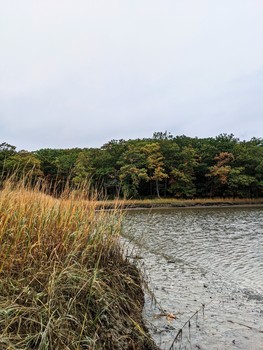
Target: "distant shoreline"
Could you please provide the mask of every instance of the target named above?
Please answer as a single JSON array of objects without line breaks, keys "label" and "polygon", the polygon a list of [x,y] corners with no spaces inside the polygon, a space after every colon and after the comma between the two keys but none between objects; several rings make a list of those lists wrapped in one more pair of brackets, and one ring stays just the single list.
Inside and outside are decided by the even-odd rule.
[{"label": "distant shoreline", "polygon": [[96,205],[97,209],[107,209],[112,210],[116,209],[127,210],[158,209],[193,208],[203,208],[240,207],[244,207],[263,206],[263,198],[258,198],[256,199],[196,199],[192,200],[162,199],[156,199],[134,200],[112,200],[98,201]]}]

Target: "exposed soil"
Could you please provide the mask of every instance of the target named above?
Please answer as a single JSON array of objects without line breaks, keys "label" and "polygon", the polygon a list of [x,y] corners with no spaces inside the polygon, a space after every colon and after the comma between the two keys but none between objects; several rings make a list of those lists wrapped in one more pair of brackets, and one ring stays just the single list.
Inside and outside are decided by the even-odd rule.
[{"label": "exposed soil", "polygon": [[127,262],[122,267],[118,267],[118,271],[113,271],[111,267],[107,272],[105,269],[105,278],[107,282],[110,279],[113,289],[118,289],[119,298],[115,303],[115,312],[113,313],[106,312],[101,317],[101,333],[97,342],[98,348],[108,350],[159,350],[151,338],[145,325],[142,315],[144,304],[144,295],[141,284],[141,278],[140,273],[136,267]]}]

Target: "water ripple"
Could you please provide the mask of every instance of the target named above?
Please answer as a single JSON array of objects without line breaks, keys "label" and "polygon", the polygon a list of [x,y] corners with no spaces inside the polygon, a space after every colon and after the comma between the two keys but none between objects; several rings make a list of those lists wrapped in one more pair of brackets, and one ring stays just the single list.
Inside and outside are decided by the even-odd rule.
[{"label": "water ripple", "polygon": [[[263,329],[263,208],[258,207],[246,208],[225,208],[175,209],[129,212],[126,217],[125,232],[140,248],[144,255],[145,264],[157,289],[157,294],[161,299],[165,299],[168,307],[175,304],[179,307],[185,304],[184,297],[201,302],[212,299],[220,305],[222,298],[229,307],[224,309],[224,313],[244,322],[255,322]],[[223,315],[215,307],[211,307],[210,320],[213,325],[214,329],[208,328],[209,332],[214,332],[222,337],[224,335],[233,336],[238,333],[234,326],[229,324]],[[258,332],[256,339],[256,347],[252,347],[249,335],[245,334],[251,328],[247,328],[240,336],[243,340],[239,347],[241,349],[263,349],[259,343],[263,344],[263,338]],[[206,349],[230,349],[231,345],[221,345],[225,343],[214,337],[215,344],[207,343],[204,337],[196,337],[197,341],[202,338],[203,344],[208,344]],[[187,309],[194,311],[187,303]],[[185,316],[190,314],[184,309]],[[161,284],[164,290],[157,288]]]}]

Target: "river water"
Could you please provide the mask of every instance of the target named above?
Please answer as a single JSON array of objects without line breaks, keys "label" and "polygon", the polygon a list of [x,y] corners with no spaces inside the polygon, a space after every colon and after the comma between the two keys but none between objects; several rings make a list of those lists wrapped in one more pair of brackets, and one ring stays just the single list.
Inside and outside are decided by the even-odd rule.
[{"label": "river water", "polygon": [[[230,349],[263,350],[263,207],[256,207],[187,208],[143,210],[133,210],[126,213],[124,223],[124,235],[134,246],[133,258],[144,271],[147,278],[150,290],[155,294],[153,299],[150,293],[146,293],[145,311],[145,317],[154,339],[161,349],[172,349],[172,344],[177,334],[177,339],[174,343],[173,349],[181,349],[226,350]],[[164,316],[171,313],[176,318]]]}]

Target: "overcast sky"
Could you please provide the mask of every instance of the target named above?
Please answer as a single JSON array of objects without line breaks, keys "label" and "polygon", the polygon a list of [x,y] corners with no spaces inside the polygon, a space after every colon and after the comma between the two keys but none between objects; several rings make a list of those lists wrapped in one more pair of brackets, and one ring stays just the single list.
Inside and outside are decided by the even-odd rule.
[{"label": "overcast sky", "polygon": [[0,142],[7,142],[21,149],[34,150],[42,148],[99,147],[111,139],[149,137],[156,131],[168,131],[175,135],[204,137],[215,136],[221,133],[232,133],[241,139],[263,136],[263,0],[54,0],[0,0]]}]

